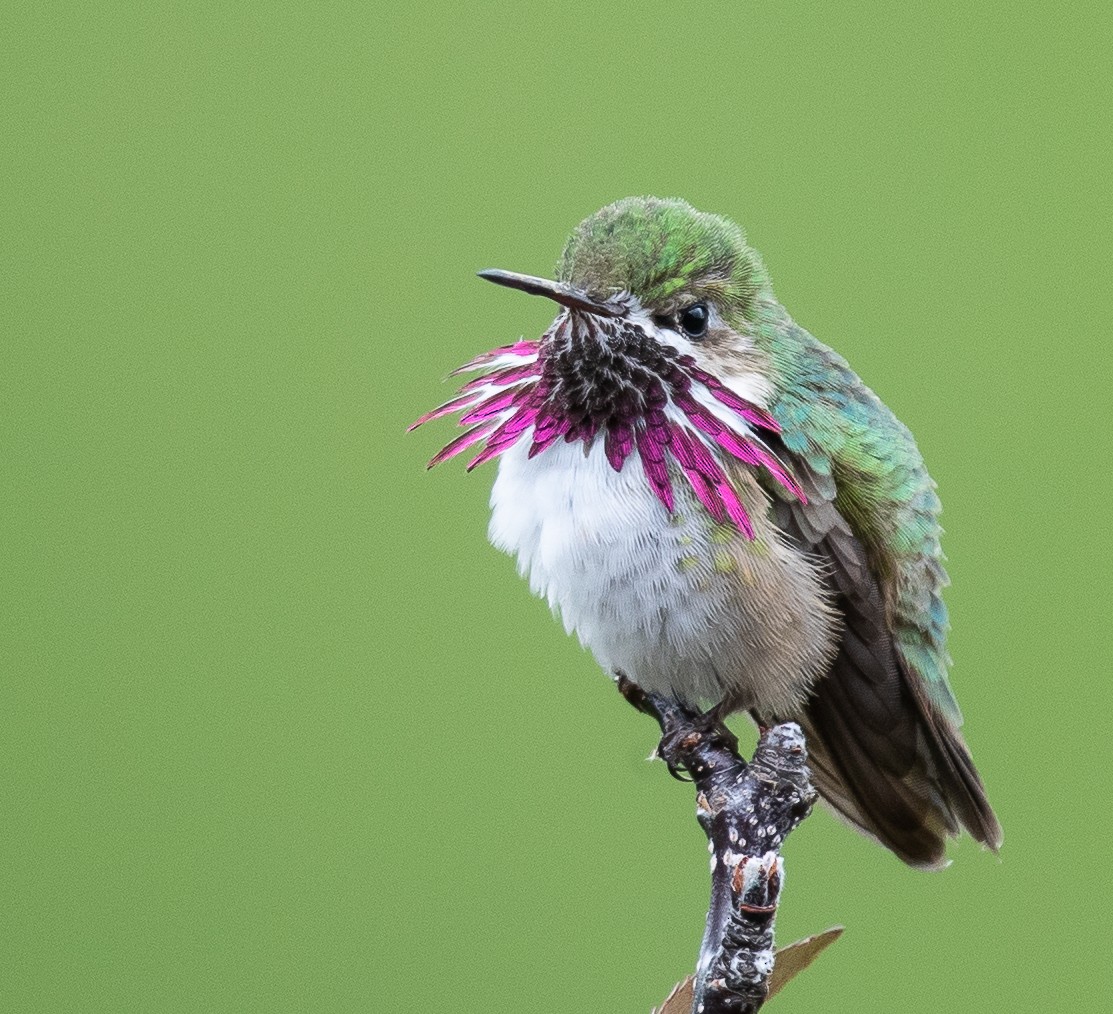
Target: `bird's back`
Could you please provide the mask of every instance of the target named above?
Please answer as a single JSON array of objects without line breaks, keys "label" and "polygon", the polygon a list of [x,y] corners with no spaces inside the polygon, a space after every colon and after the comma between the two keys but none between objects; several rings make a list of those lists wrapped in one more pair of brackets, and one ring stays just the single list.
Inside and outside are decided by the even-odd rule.
[{"label": "bird's back", "polygon": [[961,716],[947,680],[947,612],[940,593],[947,582],[940,545],[939,499],[911,433],[837,355],[781,313],[768,325],[778,328],[780,382],[772,413],[782,427],[781,450],[806,489],[807,503],[780,498],[773,508],[776,522],[801,548],[821,559],[844,626],[837,654],[826,677],[820,680],[800,718],[809,732],[809,746],[821,792],[840,813],[914,865],[935,866],[943,862],[945,837],[964,827],[991,849],[1000,845],[1001,832],[959,730]]}]

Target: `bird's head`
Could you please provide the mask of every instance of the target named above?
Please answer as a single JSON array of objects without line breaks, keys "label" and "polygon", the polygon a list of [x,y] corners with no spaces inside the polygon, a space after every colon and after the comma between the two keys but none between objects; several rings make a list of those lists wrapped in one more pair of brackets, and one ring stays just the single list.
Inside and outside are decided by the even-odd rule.
[{"label": "bird's head", "polygon": [[557,267],[560,284],[602,300],[614,299],[629,312],[654,324],[659,342],[675,345],[698,357],[708,359],[739,344],[756,318],[758,296],[768,283],[758,255],[746,242],[740,227],[723,217],[701,212],[679,199],[629,198],[607,206],[581,223],[570,236]]},{"label": "bird's head", "polygon": [[720,462],[725,454],[765,469],[797,496],[800,488],[762,441],[759,432],[779,430],[767,409],[771,394],[768,357],[756,340],[759,305],[769,286],[763,266],[737,226],[722,217],[699,212],[679,199],[627,198],[602,209],[575,228],[560,259],[555,281],[496,269],[479,272],[488,281],[552,299],[562,307],[552,325],[538,341],[522,341],[476,358],[462,370],[486,370],[454,399],[414,423],[460,410],[471,429],[433,458],[432,465],[482,440],[487,442],[469,468],[528,440],[530,457],[543,452],[557,441],[582,441],[589,452],[598,441],[616,472],[636,453],[652,489],[668,510],[674,509],[670,473],[682,472],[713,515],[750,533],[749,519],[727,484]]}]

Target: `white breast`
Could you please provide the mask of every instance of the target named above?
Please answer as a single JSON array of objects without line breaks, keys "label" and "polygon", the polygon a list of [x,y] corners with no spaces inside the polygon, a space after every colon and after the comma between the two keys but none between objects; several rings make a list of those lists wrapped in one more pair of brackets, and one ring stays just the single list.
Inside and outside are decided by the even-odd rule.
[{"label": "white breast", "polygon": [[491,498],[492,516],[488,535],[495,547],[517,555],[519,569],[529,580],[532,591],[547,600],[570,633],[574,631],[607,672],[623,671],[649,690],[672,693],[686,700],[717,699],[723,694],[710,657],[711,628],[724,611],[728,590],[724,582],[707,581],[707,568],[695,564],[710,552],[707,524],[696,517],[704,511],[684,483],[676,483],[678,523],[674,523],[648,487],[636,452],[617,473],[608,464],[599,440],[586,455],[582,443],[558,443],[533,459],[527,459],[528,442],[523,441],[503,455]]},{"label": "white breast", "polygon": [[648,690],[670,695],[693,707],[731,698],[737,708],[762,707],[783,712],[797,705],[829,661],[835,624],[813,562],[787,544],[765,516],[766,503],[755,504],[758,539],[749,543],[735,529],[714,523],[683,478],[674,482],[675,511],[671,516],[649,489],[636,451],[616,473],[607,462],[600,440],[585,453],[584,444],[559,442],[530,460],[526,440],[504,453],[491,497],[490,539],[497,548],[516,555],[520,572],[589,649],[607,673],[623,672]]}]

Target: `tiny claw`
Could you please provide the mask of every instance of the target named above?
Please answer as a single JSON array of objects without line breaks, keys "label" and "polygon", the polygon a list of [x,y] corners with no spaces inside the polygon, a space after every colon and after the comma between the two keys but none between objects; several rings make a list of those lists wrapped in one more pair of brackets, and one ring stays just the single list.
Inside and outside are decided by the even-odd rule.
[{"label": "tiny claw", "polygon": [[678,769],[670,765],[666,764],[667,769],[672,777],[676,780],[682,783],[693,783],[694,779],[686,776],[682,771],[682,769]]},{"label": "tiny claw", "polygon": [[661,738],[656,750],[656,755],[665,762],[671,776],[679,781],[690,782],[694,780],[687,776],[688,770],[683,764],[675,759],[679,756],[690,752],[699,742],[703,735],[701,731],[685,728],[666,732]]},{"label": "tiny claw", "polygon": [[661,753],[659,745],[656,751],[656,757],[664,762],[671,777],[680,782],[685,783],[691,783],[695,780],[687,776],[686,771],[681,765],[678,765],[667,759]]}]

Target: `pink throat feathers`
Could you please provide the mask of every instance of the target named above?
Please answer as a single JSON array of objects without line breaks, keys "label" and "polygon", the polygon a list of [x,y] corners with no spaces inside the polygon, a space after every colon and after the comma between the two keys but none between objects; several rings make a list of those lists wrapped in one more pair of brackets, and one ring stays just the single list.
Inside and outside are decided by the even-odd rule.
[{"label": "pink throat feathers", "polygon": [[650,489],[669,513],[675,512],[673,480],[681,474],[715,521],[736,526],[748,539],[755,537],[751,519],[723,468],[724,455],[766,470],[782,487],[803,503],[807,500],[795,479],[762,441],[759,432],[780,433],[780,426],[767,411],[738,395],[717,378],[698,367],[694,358],[652,338],[635,322],[625,318],[606,318],[578,311],[564,311],[539,341],[520,341],[481,355],[453,372],[488,371],[466,383],[455,397],[417,419],[410,428],[461,411],[460,425],[471,427],[431,458],[430,468],[482,442],[482,450],[467,464],[468,471],[501,454],[521,440],[529,440],[531,458],[561,439],[590,447],[601,438],[609,465],[619,472],[636,451]]}]

